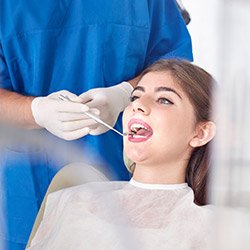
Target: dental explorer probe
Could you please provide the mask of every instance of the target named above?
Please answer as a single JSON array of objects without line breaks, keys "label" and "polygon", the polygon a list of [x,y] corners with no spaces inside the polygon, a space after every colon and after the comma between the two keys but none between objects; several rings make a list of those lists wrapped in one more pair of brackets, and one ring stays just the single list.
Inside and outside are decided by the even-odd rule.
[{"label": "dental explorer probe", "polygon": [[[94,115],[86,111],[82,112],[90,118],[103,125],[117,133],[122,136],[126,136],[130,134],[135,134],[133,133],[122,133],[115,129],[111,126],[100,119]],[[67,95],[59,94],[58,98],[60,99],[60,100],[73,102]]]}]

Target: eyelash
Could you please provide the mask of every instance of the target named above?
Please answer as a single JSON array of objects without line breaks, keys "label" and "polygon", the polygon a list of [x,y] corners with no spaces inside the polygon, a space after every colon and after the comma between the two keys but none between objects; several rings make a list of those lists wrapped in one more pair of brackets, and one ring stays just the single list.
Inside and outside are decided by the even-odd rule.
[{"label": "eyelash", "polygon": [[[166,98],[162,97],[161,97],[157,99],[157,103],[158,102],[161,104],[167,104],[165,105],[170,104],[175,104],[173,102]],[[163,99],[163,103],[162,101]]]},{"label": "eyelash", "polygon": [[[157,102],[161,104],[167,104],[165,105],[171,104],[175,104],[173,102],[168,99],[164,97],[161,97],[157,99]],[[135,100],[140,98],[140,97],[133,95],[131,96],[130,97],[130,102],[136,101]]]},{"label": "eyelash", "polygon": [[130,97],[130,102],[132,102],[139,98],[138,96],[132,95]]}]

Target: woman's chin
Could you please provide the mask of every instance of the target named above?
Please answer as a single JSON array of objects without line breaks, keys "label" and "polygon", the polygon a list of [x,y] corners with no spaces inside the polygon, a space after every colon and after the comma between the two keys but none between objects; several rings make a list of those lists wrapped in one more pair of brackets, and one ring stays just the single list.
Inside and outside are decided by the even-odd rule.
[{"label": "woman's chin", "polygon": [[145,162],[149,157],[149,156],[144,153],[146,152],[131,151],[130,152],[126,152],[126,155],[129,159],[138,164],[141,163]]}]

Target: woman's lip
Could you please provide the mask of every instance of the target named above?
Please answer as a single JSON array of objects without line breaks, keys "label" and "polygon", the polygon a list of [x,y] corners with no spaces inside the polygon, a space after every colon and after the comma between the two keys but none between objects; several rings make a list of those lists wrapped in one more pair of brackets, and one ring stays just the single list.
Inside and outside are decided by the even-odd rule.
[{"label": "woman's lip", "polygon": [[139,137],[136,135],[129,135],[128,138],[129,141],[134,143],[143,142],[147,141],[152,135],[152,133],[151,133],[146,136],[139,136]]},{"label": "woman's lip", "polygon": [[153,133],[153,130],[150,125],[143,121],[144,120],[138,119],[133,118],[133,119],[130,120],[128,124],[128,131],[131,131],[131,126],[134,124],[139,124],[143,126],[148,130],[152,132],[150,133]]}]

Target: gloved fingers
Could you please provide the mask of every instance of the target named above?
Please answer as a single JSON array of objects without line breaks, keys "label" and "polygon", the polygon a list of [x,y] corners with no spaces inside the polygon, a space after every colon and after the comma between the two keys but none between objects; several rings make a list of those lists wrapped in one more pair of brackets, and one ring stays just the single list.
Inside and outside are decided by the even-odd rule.
[{"label": "gloved fingers", "polygon": [[99,116],[101,112],[99,109],[94,108],[90,108],[88,112],[89,113],[91,113],[95,115],[95,116]]},{"label": "gloved fingers", "polygon": [[68,91],[67,91],[64,93],[62,94],[66,96],[73,102],[81,103],[82,101],[82,99],[78,96],[77,95],[72,93]]},{"label": "gloved fingers", "polygon": [[106,104],[107,104],[107,97],[104,95],[100,93],[97,93],[90,98],[90,96],[84,93],[79,96],[82,99],[82,103],[87,105],[90,108],[97,108],[102,106]]},{"label": "gloved fingers", "polygon": [[81,103],[81,98],[75,94],[70,92],[66,90],[60,90],[62,91],[58,91],[53,93],[48,96],[50,98],[55,99],[59,99],[59,95],[62,95],[66,97],[67,96],[72,102],[76,102]]},{"label": "gloved fingers", "polygon": [[62,122],[72,121],[79,120],[89,119],[83,112],[81,113],[73,113],[59,112],[58,114],[57,112],[55,119],[57,119]]},{"label": "gloved fingers", "polygon": [[91,119],[85,119],[83,120],[78,120],[66,122],[61,122],[60,125],[59,129],[63,131],[64,132],[68,132],[78,130],[91,126],[95,125],[97,122],[95,120]]},{"label": "gloved fingers", "polygon": [[[59,120],[60,121],[64,122],[69,121],[80,120],[89,119],[89,117],[88,116],[83,113],[85,112],[79,113],[73,113],[63,112],[59,112],[57,113],[55,118]],[[101,113],[100,112],[98,109],[89,109],[89,111],[88,112],[93,114],[97,116]]]},{"label": "gloved fingers", "polygon": [[106,97],[100,96],[99,97],[97,96],[96,98],[87,103],[84,104],[86,105],[90,108],[95,108],[99,109],[104,106],[108,104],[107,103]]},{"label": "gloved fingers", "polygon": [[46,126],[45,128],[50,132],[56,136],[58,137],[70,141],[68,140],[73,140],[78,139],[88,134],[90,130],[89,127],[85,127],[77,130],[69,131],[62,131],[60,127],[61,127],[61,122],[55,121],[50,121]]},{"label": "gloved fingers", "polygon": [[89,108],[88,106],[81,103],[76,103],[68,101],[65,101],[59,100],[56,107],[56,111],[60,112],[64,112],[81,113],[89,110]]},{"label": "gloved fingers", "polygon": [[79,94],[79,98],[81,98],[82,103],[86,104],[87,103],[93,100],[94,94],[93,90],[88,90],[90,91],[87,91],[83,93],[80,95]]},{"label": "gloved fingers", "polygon": [[87,135],[87,133],[88,135],[90,130],[89,127],[87,127],[77,130],[64,132],[63,131],[59,137],[68,141],[78,139]]},{"label": "gloved fingers", "polygon": [[109,130],[108,128],[102,125],[101,125],[96,128],[92,129],[92,126],[90,129],[89,134],[92,135],[99,135],[103,133],[104,133]]},{"label": "gloved fingers", "polygon": [[[89,134],[94,135],[98,135],[103,133],[109,130],[109,128],[107,128],[107,127],[100,124],[96,124],[96,125],[90,127],[90,131]],[[109,125],[113,127],[117,119],[118,118],[113,117],[109,114],[104,112],[101,118],[102,120],[107,122]]]}]

